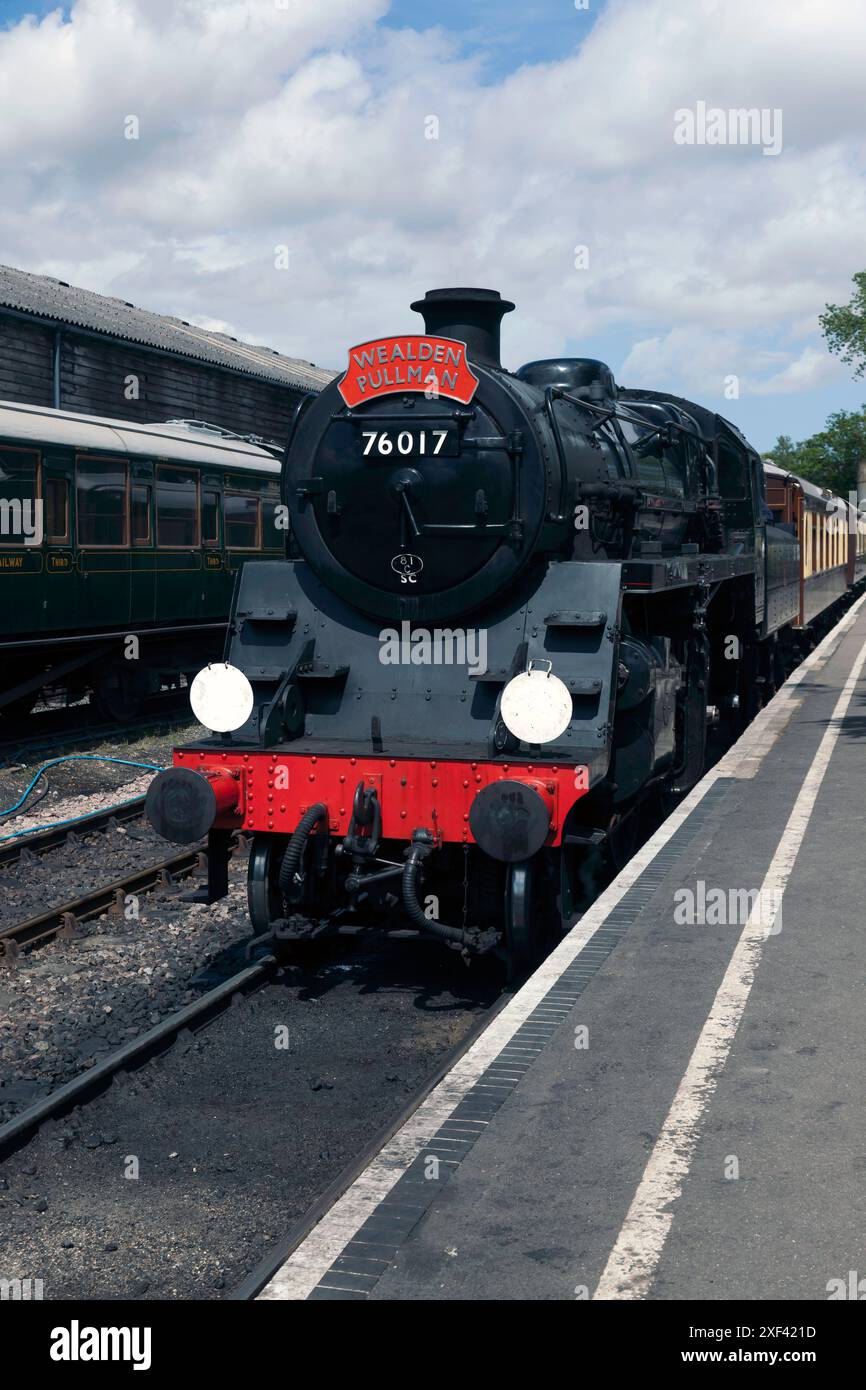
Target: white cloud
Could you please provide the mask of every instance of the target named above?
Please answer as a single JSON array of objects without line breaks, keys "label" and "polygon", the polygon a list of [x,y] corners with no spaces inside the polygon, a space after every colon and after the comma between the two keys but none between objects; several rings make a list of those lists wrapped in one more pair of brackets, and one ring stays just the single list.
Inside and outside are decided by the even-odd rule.
[{"label": "white cloud", "polygon": [[[237,335],[338,367],[348,342],[416,323],[407,303],[438,283],[494,285],[519,305],[503,326],[504,356],[510,364],[574,347],[592,353],[601,337],[614,334],[629,381],[705,394],[731,372],[742,377],[744,393],[770,397],[842,379],[821,346],[815,319],[826,301],[848,298],[850,275],[863,266],[866,219],[864,156],[866,7],[854,0],[612,0],[579,50],[554,63],[526,66],[491,86],[443,30],[388,29],[386,0],[235,0],[76,0],[68,23],[59,12],[0,34],[0,258],[200,322],[219,321]],[[774,160],[752,147],[682,147],[673,142],[674,112],[702,100],[711,105],[782,108],[784,147]],[[132,113],[141,120],[140,140],[124,140],[123,122]],[[573,267],[577,244],[590,247],[589,270]],[[290,268],[274,269],[275,247],[289,246]],[[439,120],[439,140],[425,140],[425,118]]]},{"label": "white cloud", "polygon": [[798,351],[761,345],[732,330],[710,335],[697,325],[684,325],[664,334],[640,340],[630,350],[618,374],[623,384],[632,386],[664,381],[676,392],[714,406],[718,405],[731,378],[736,378],[737,397],[782,395],[792,392],[800,393],[847,380],[847,370],[824,350],[807,344]]},{"label": "white cloud", "polygon": [[782,370],[763,380],[755,383],[752,389],[754,394],[759,395],[783,394],[794,391],[800,392],[824,385],[837,379],[840,371],[839,365],[825,353],[807,345],[794,360],[788,363]]}]

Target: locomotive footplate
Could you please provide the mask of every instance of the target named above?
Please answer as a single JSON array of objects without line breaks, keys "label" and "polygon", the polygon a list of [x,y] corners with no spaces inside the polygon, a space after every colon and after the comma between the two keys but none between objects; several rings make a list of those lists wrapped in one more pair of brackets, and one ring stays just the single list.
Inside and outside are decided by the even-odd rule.
[{"label": "locomotive footplate", "polygon": [[[148,815],[159,834],[185,844],[208,834],[208,887],[201,900],[212,902],[228,890],[225,846],[231,829],[252,835],[248,872],[249,912],[257,942],[300,944],[326,936],[372,930],[431,938],[469,959],[505,947],[510,971],[536,958],[548,918],[535,916],[535,905],[558,892],[553,872],[571,810],[590,790],[589,766],[483,760],[420,759],[226,750],[216,746],[175,750],[175,765],[155,777],[148,798]],[[450,922],[439,917],[440,895]]]},{"label": "locomotive footplate", "polygon": [[685,587],[699,583],[714,583],[752,573],[754,569],[754,555],[750,552],[740,555],[709,555],[705,553],[688,553],[684,545],[676,555],[655,553],[645,543],[640,558],[628,560],[622,567],[623,587],[628,590],[661,591],[667,589]]},{"label": "locomotive footplate", "polygon": [[[545,807],[548,828],[541,841],[546,846],[561,845],[564,820],[576,802],[591,789],[587,764],[502,763],[489,760],[419,759],[332,755],[188,748],[174,751],[174,767],[156,779],[174,782],[181,774],[198,773],[210,786],[206,796],[196,799],[187,837],[177,814],[168,828],[180,841],[199,838],[206,829],[233,829],[291,835],[310,808],[321,802],[326,809],[328,833],[342,838],[350,834],[355,793],[359,782],[376,791],[382,840],[408,840],[416,826],[429,827],[435,843],[477,844],[472,812],[479,795],[500,782],[526,789],[529,799],[526,818],[536,829],[539,817],[535,796]],[[202,825],[201,801],[213,811],[210,826]],[[166,784],[161,803],[169,804],[171,787]]]}]

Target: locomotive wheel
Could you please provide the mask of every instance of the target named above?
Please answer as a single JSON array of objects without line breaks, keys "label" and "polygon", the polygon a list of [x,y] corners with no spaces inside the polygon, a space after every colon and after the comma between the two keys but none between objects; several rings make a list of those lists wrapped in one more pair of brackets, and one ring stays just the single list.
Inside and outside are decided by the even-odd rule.
[{"label": "locomotive wheel", "polygon": [[141,708],[143,692],[143,680],[139,673],[125,670],[122,665],[115,664],[109,666],[100,677],[95,687],[94,700],[99,716],[107,722],[122,724],[134,719]]},{"label": "locomotive wheel", "polygon": [[261,833],[254,837],[249,856],[248,871],[248,907],[254,934],[260,935],[269,931],[275,920],[285,915],[278,881],[279,869],[286,843],[284,838]]},{"label": "locomotive wheel", "polygon": [[633,856],[639,846],[641,804],[639,803],[623,814],[615,816],[609,828],[608,837],[609,852],[614,873],[618,874],[627,864]]}]

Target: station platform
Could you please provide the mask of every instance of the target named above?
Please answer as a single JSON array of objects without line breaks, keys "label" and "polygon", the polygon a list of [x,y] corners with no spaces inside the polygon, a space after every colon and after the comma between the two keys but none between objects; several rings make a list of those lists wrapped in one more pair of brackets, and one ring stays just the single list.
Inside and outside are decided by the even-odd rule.
[{"label": "station platform", "polygon": [[737,743],[689,795],[297,1248],[259,1295],[263,1299],[508,1300],[512,1299],[805,1300],[851,1297],[866,1269],[866,1007],[866,905],[861,887],[866,847],[866,595],[797,670]]}]

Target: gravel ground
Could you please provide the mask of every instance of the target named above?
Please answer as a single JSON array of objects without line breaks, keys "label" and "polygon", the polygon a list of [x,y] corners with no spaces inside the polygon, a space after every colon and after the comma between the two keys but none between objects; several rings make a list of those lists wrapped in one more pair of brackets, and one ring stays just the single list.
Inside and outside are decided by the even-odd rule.
[{"label": "gravel ground", "polygon": [[169,1054],[123,1080],[68,1119],[46,1127],[32,1143],[0,1167],[0,1278],[43,1278],[45,1299],[79,1298],[214,1299],[232,1289],[398,1109],[499,993],[496,971],[466,967],[440,948],[392,944],[372,954],[342,944],[343,961],[325,960],[316,970],[286,970],[276,982],[236,1004],[201,1034],[183,1039]]},{"label": "gravel ground", "polygon": [[[209,908],[179,901],[196,879],[143,895],[123,915],[106,914],[83,928],[83,938],[72,941],[53,940],[0,970],[0,1123],[86,1068],[101,1056],[192,1000],[213,983],[213,972],[231,973],[238,966],[236,944],[249,936],[245,886],[246,858],[232,862],[229,898]],[[135,822],[0,869],[0,925],[21,920],[121,876],[127,870],[160,860],[172,851],[144,822]],[[113,764],[70,763],[52,772],[49,795],[39,808],[38,824],[125,801],[145,788],[151,775]],[[199,727],[193,724],[179,736],[176,730],[138,738],[129,744],[98,749],[137,761],[167,763],[174,743],[193,736]],[[0,773],[0,798],[7,806],[20,795],[39,763],[36,759],[30,768],[9,768]]]},{"label": "gravel ground", "polygon": [[[101,810],[121,805],[145,793],[155,773],[151,770],[143,772],[113,764],[66,764],[61,768],[50,770],[36,787],[21,810],[0,823],[0,840],[10,839],[40,831],[64,821],[73,821]],[[94,791],[80,794],[66,793],[51,787],[49,779],[53,772],[55,778],[74,776],[81,777],[84,770],[91,777],[98,777],[102,771],[101,785]],[[40,789],[47,789],[44,796],[40,796]],[[5,804],[12,805],[16,797]],[[110,785],[103,784],[110,777]],[[31,800],[35,808],[30,812]]]},{"label": "gravel ground", "polygon": [[86,928],[89,934],[78,940],[55,940],[27,954],[0,974],[0,1123],[94,1063],[97,1059],[198,996],[202,989],[212,987],[216,975],[233,973],[239,967],[237,943],[249,938],[244,857],[232,861],[229,897],[211,906],[181,903],[180,896],[196,882],[193,877],[170,889],[158,889],[139,898],[137,919],[104,915]]},{"label": "gravel ground", "polygon": [[[187,724],[157,731],[137,732],[122,740],[88,743],[85,760],[66,762],[50,769],[35,787],[21,813],[6,818],[0,809],[0,838],[21,830],[34,830],[70,816],[91,812],[141,794],[154,774],[116,763],[91,760],[97,756],[112,757],[160,766],[171,765],[171,748],[200,736],[202,731],[195,721]],[[17,801],[39,768],[57,756],[75,756],[76,749],[54,750],[25,751],[12,763],[0,769],[0,808],[7,808]]]}]

